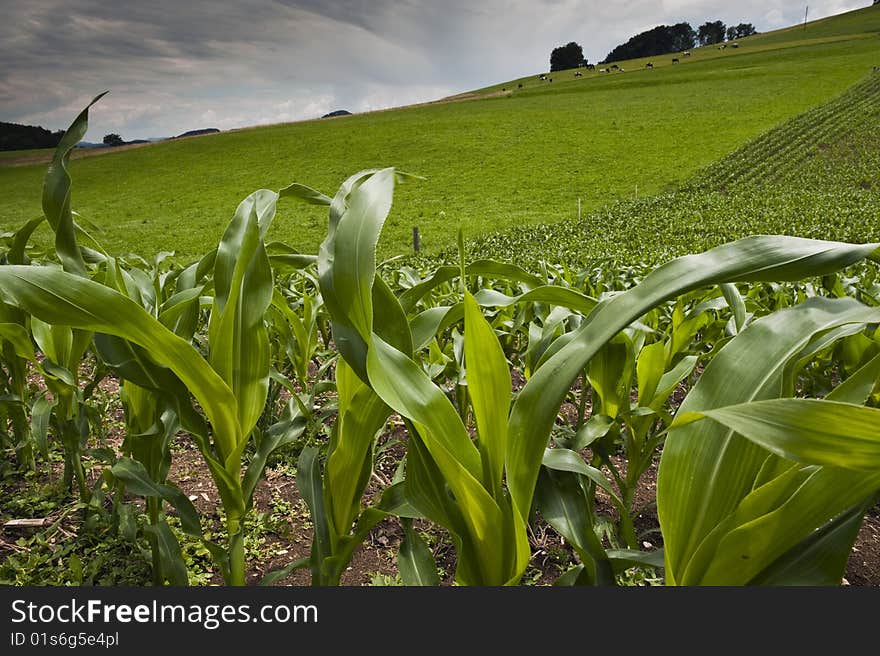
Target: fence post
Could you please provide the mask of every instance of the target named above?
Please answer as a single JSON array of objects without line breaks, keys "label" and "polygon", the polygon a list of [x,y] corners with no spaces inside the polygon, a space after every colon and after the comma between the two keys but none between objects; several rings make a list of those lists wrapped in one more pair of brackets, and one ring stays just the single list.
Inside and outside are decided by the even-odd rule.
[{"label": "fence post", "polygon": [[413,244],[414,252],[419,252],[420,248],[420,235],[418,226],[413,226],[412,230],[413,238]]}]

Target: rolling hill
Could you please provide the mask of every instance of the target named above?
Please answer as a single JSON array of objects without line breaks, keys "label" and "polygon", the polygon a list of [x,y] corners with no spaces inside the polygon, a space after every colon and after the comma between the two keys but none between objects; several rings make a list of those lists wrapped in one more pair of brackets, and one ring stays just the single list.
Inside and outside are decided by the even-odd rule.
[{"label": "rolling hill", "polygon": [[[741,40],[739,49],[698,48],[679,65],[654,57],[655,68],[647,71],[642,60],[618,63],[625,72],[574,77],[573,71],[554,73],[554,83],[540,82],[536,74],[469,93],[467,102],[444,102],[339,118],[255,128],[154,145],[73,161],[73,207],[96,228],[95,234],[109,251],[149,254],[172,249],[185,260],[213,245],[240,200],[256,188],[280,188],[296,180],[329,193],[354,171],[387,165],[428,178],[424,181],[400,186],[381,247],[386,256],[410,251],[411,226],[420,226],[423,249],[432,254],[452,244],[460,220],[473,235],[576,218],[579,198],[585,214],[620,199],[671,192],[703,170],[774,127],[839,95],[879,65],[880,5],[800,26]],[[10,230],[40,214],[40,189],[45,165],[3,167],[0,161],[0,231]],[[326,232],[323,210],[283,203],[271,236],[311,253]]]}]

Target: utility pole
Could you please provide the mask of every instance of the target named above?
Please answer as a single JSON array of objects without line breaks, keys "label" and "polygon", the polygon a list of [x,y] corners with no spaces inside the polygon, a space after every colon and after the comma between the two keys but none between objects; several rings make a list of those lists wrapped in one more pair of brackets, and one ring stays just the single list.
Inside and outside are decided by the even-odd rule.
[{"label": "utility pole", "polygon": [[805,11],[804,26],[804,30],[806,30],[807,18],[809,8],[807,4]]}]

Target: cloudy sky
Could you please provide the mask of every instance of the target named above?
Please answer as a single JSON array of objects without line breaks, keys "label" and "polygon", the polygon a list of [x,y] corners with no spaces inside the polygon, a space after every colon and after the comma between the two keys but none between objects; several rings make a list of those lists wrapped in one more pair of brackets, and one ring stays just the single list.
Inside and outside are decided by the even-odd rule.
[{"label": "cloudy sky", "polygon": [[[551,48],[573,40],[581,44],[588,59],[595,62],[636,33],[664,23],[688,21],[695,27],[709,19],[727,23],[752,22],[761,32],[801,22],[807,2],[779,0],[627,0],[609,3],[590,0],[240,0],[0,0],[0,120],[64,129],[90,98],[107,88],[112,92],[93,109],[88,140],[99,141],[107,132],[117,132],[125,139],[161,137],[210,126],[222,129],[314,118],[338,108],[358,112],[430,100],[548,69]],[[809,17],[818,18],[869,5],[871,1],[811,0]]]}]

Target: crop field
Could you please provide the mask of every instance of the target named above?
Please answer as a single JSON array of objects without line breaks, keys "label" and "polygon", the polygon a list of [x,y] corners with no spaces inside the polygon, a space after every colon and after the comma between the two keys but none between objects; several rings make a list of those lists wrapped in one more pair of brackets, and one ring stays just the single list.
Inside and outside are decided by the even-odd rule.
[{"label": "crop field", "polygon": [[[583,267],[597,261],[656,264],[668,259],[753,234],[778,234],[849,241],[880,241],[880,226],[877,219],[880,208],[880,74],[872,73],[838,97],[792,119],[748,143],[725,158],[705,168],[676,190],[645,198],[621,200],[580,220],[524,227],[475,238],[470,248],[486,257],[510,260],[513,253],[517,262],[535,267],[541,260]],[[441,262],[457,257],[453,250],[439,256]]]},{"label": "crop field", "polygon": [[[565,81],[516,89],[512,81],[506,93],[481,99],[246,130],[149,146],[76,161],[79,212],[109,249],[149,257],[167,249],[170,241],[183,262],[210,248],[211,236],[223,227],[240,198],[259,188],[278,189],[294,180],[319,188],[333,188],[352,171],[389,165],[427,179],[397,188],[394,210],[379,251],[385,257],[411,251],[411,227],[419,225],[425,252],[432,253],[454,245],[455,227],[463,220],[475,236],[522,225],[576,219],[579,198],[584,213],[598,210],[615,199],[652,195],[677,188],[695,173],[778,124],[842,93],[877,65],[877,35],[880,31],[880,10],[876,7],[859,12],[863,32],[833,42],[785,41],[753,53],[746,40],[738,50],[703,55],[698,51],[682,65]],[[44,166],[0,167],[0,230],[11,230],[40,214],[39,197]],[[272,237],[313,253],[324,236],[326,219],[319,210],[281,204]],[[45,244],[49,234],[41,230],[34,238]],[[840,18],[848,30],[853,21],[846,16]]]},{"label": "crop field", "polygon": [[[97,103],[80,113],[32,190],[43,213],[14,215],[0,241],[0,585],[841,585],[880,586],[880,239],[876,226],[880,188],[880,75],[862,67],[838,84],[812,85],[788,69],[800,46],[773,55],[743,54],[743,63],[762,61],[773,84],[801,100],[790,107],[757,72],[750,83],[709,58],[673,69],[656,94],[691,118],[674,118],[707,141],[653,187],[606,195],[579,220],[480,224],[463,210],[490,206],[491,165],[476,166],[469,185],[447,190],[446,234],[427,254],[397,258],[402,208],[433,189],[416,166],[357,169],[369,162],[336,153],[333,183],[274,170],[251,188],[245,153],[290,131],[327,139],[319,156],[330,158],[336,131],[388,121],[384,134],[403,149],[401,120],[434,119],[429,138],[458,112],[469,121],[517,112],[604,98],[635,111],[646,88],[636,74],[591,82],[592,91],[535,89],[516,97],[455,103],[316,124],[259,129],[71,161]],[[159,190],[175,171],[149,169],[168,155],[193,164],[174,201],[198,212],[240,191],[229,217],[204,222],[184,246],[168,228],[152,247],[135,223],[102,224],[98,215],[138,205],[135,183]],[[733,100],[764,122],[709,136],[723,124],[713,100],[679,91],[731,87],[742,91]],[[818,77],[869,57],[858,39],[823,45],[811,68]],[[138,164],[128,195],[95,180]],[[470,162],[481,133],[467,131],[454,154]],[[574,139],[540,151],[562,166]],[[311,228],[314,242],[289,237],[294,222]],[[541,169],[535,161],[504,173],[524,178]],[[4,179],[37,175],[30,167],[8,167]],[[197,182],[210,168],[219,178],[206,193]],[[241,157],[211,163],[235,142]]]}]

